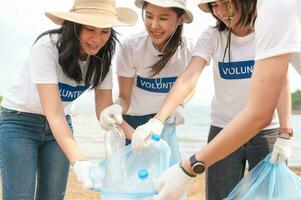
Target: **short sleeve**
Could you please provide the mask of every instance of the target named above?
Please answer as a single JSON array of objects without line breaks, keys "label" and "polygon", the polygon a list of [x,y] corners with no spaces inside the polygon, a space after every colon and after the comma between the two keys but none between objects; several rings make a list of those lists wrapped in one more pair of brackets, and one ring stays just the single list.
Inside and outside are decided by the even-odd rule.
[{"label": "short sleeve", "polygon": [[54,83],[58,83],[57,68],[57,56],[51,47],[45,44],[41,44],[37,45],[34,45],[31,50],[28,60],[31,79],[31,81],[37,84],[41,84]]},{"label": "short sleeve", "polygon": [[131,45],[129,42],[130,41],[125,40],[118,49],[116,59],[117,72],[118,76],[130,77],[134,77],[136,73],[134,62],[134,57]]},{"label": "short sleeve", "polygon": [[207,65],[209,65],[211,57],[213,57],[213,55],[216,50],[217,43],[218,39],[216,34],[216,30],[213,29],[215,28],[210,27],[202,33],[197,42],[193,50],[192,56],[196,56],[201,57],[205,60],[207,61]]},{"label": "short sleeve", "polygon": [[113,87],[113,83],[112,78],[113,80],[112,73],[112,65],[111,65],[109,70],[105,78],[99,85],[97,88],[100,89],[112,89]]},{"label": "short sleeve", "polygon": [[301,9],[296,7],[299,3],[295,0],[259,0],[257,7],[258,12],[255,27],[255,59],[259,60],[283,54],[296,52],[300,51],[301,38],[301,29],[299,15],[301,14],[297,11]]}]

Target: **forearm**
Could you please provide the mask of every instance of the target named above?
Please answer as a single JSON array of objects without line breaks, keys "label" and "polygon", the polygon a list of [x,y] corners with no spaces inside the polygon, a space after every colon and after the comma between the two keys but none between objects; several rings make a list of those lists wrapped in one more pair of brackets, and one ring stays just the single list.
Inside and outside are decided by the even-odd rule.
[{"label": "forearm", "polygon": [[[123,120],[122,124],[120,126],[122,129],[127,139],[131,139],[134,129],[124,120]],[[115,103],[120,105],[122,108],[122,113],[125,114],[129,108],[130,102],[130,101],[122,97],[118,97],[118,98],[115,102]]]},{"label": "forearm", "polygon": [[279,119],[280,127],[280,134],[282,134],[287,135],[283,132],[287,132],[284,130],[291,129],[291,119],[290,121],[291,113],[291,94],[289,81],[288,77],[287,77],[284,83],[284,85],[280,94],[277,105],[277,110]]},{"label": "forearm", "polygon": [[81,154],[75,138],[68,124],[64,115],[59,115],[51,114],[53,115],[48,115],[47,118],[49,124],[52,132],[57,142],[62,150],[65,154],[71,164],[74,164],[75,161],[83,159],[83,157]]},{"label": "forearm", "polygon": [[194,95],[196,90],[196,86],[186,97],[180,105],[183,107],[187,104]]},{"label": "forearm", "polygon": [[249,109],[246,109],[235,117],[211,142],[197,154],[197,158],[205,162],[207,166],[209,166],[229,155],[245,143],[254,136],[270,122],[265,117],[261,116]]},{"label": "forearm", "polygon": [[190,98],[192,97],[195,86],[196,88],[197,81],[206,63],[206,61],[199,57],[193,57],[190,63],[187,68],[181,76],[179,76],[174,84],[168,94],[155,117],[161,121],[165,121],[168,116],[182,103],[186,103],[185,98],[189,99]]},{"label": "forearm", "polygon": [[282,56],[274,57],[270,59],[262,60],[255,65],[251,83],[249,99],[246,108],[231,121],[204,149],[197,153],[197,158],[202,161],[208,166],[209,166],[222,159],[234,151],[253,137],[257,133],[270,123],[273,114],[277,105],[278,100],[284,84],[287,72],[289,56],[287,54]]},{"label": "forearm", "polygon": [[112,90],[110,89],[96,89],[95,92],[95,110],[97,118],[99,121],[100,114],[106,107],[111,106],[113,102],[112,99]]}]

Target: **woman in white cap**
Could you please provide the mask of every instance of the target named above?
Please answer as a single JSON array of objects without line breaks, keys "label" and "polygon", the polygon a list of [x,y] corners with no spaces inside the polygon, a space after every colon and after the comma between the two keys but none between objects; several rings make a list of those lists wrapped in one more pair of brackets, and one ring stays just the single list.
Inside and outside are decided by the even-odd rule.
[{"label": "woman in white cap", "polygon": [[65,192],[70,162],[79,181],[86,187],[91,188],[92,183],[88,176],[89,162],[84,160],[72,133],[71,112],[72,103],[87,89],[94,89],[96,95],[95,100],[97,116],[106,107],[112,104],[112,83],[111,62],[117,40],[116,33],[112,27],[119,26],[133,25],[137,20],[137,14],[132,10],[125,8],[115,8],[115,0],[75,0],[74,5],[69,12],[46,12],[46,16],[50,18],[54,23],[61,25],[60,28],[42,33],[36,41],[31,50],[21,77],[19,78],[19,82],[12,87],[5,96],[2,103],[0,123],[0,149],[2,184],[2,194],[4,200],[20,199],[25,200],[41,199],[46,200],[55,200],[64,199]]},{"label": "woman in white cap", "polygon": [[[255,43],[254,24],[256,16],[256,0],[235,0],[231,1],[211,0],[202,0],[199,5],[201,9],[207,12],[211,12],[217,21],[217,26],[209,28],[201,35],[193,53],[191,62],[183,74],[178,78],[171,91],[155,118],[158,119],[141,126],[145,131],[150,132],[154,130],[150,127],[158,127],[160,122],[164,120],[173,109],[185,98],[188,93],[189,89],[194,87],[203,69],[212,59],[213,65],[215,92],[215,95],[212,102],[211,124],[208,141],[209,142],[214,139],[247,104],[249,95],[249,91],[253,69],[255,56]],[[242,178],[245,170],[246,161],[248,161],[250,170],[269,153],[271,152],[279,134],[284,137],[290,137],[292,133],[290,121],[290,92],[287,78],[286,83],[282,89],[282,94],[278,106],[278,110],[281,128],[279,133],[279,123],[276,115],[274,115],[270,123],[258,130],[257,135],[241,146],[233,153],[224,159],[208,168],[206,179],[206,199],[210,200],[223,199],[230,193]],[[193,155],[189,160],[183,163],[181,173],[185,172],[189,176],[194,177],[198,174],[202,173],[208,164],[206,161],[198,159],[197,155]],[[183,184],[175,184],[172,191],[178,191],[178,193],[164,190],[156,198],[161,200],[165,196],[170,195],[168,199],[178,199],[172,197],[179,197],[184,190]],[[165,184],[161,182],[172,183],[166,180],[168,175],[164,175],[159,182],[160,188]],[[190,165],[189,170],[186,170],[186,165]],[[226,142],[219,147],[227,146]],[[242,135],[245,129],[240,129]],[[175,170],[180,168],[176,165]],[[139,126],[136,131],[138,132]]]},{"label": "woman in white cap", "polygon": [[[121,115],[124,114],[124,120],[121,127],[130,126],[127,136],[128,139],[132,139],[132,144],[135,151],[141,151],[148,143],[143,144],[139,141],[149,138],[151,133],[141,132],[143,133],[131,136],[133,129],[151,119],[156,113],[175,80],[184,70],[191,56],[192,46],[192,42],[182,35],[183,23],[190,23],[193,19],[192,13],[187,9],[185,0],[136,0],[135,3],[137,7],[142,9],[143,18],[146,31],[128,38],[124,41],[120,50],[117,55],[117,71],[119,83],[119,97],[114,105],[105,109],[101,114],[100,121],[101,125],[104,129],[108,129],[116,124],[120,124]],[[177,113],[176,117],[171,117],[166,121],[164,129],[155,129],[154,133],[158,134],[170,144],[172,154],[170,162],[173,164],[180,162],[180,155],[176,139],[175,126],[180,123],[179,116]],[[127,139],[127,144],[131,141]]]}]

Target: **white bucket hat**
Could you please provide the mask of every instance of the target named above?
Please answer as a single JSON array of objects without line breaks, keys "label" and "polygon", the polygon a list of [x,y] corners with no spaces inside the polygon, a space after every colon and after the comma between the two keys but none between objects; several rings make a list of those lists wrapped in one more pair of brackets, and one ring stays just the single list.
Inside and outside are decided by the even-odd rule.
[{"label": "white bucket hat", "polygon": [[210,10],[208,6],[208,3],[214,2],[217,0],[200,0],[199,5],[198,3],[198,7],[203,11],[206,12],[210,12]]},{"label": "white bucket hat", "polygon": [[189,11],[186,4],[186,0],[135,0],[135,4],[138,8],[142,8],[144,2],[147,2],[154,5],[162,7],[174,7],[183,9],[185,11],[184,18],[184,22],[187,23],[191,23],[193,20],[193,15],[191,11]]},{"label": "white bucket hat", "polygon": [[85,25],[87,25],[99,28],[108,28],[118,26],[122,26],[133,25],[137,22],[138,18],[137,13],[131,9],[127,8],[116,8],[115,0],[75,0],[73,6],[69,12],[47,12],[44,14],[56,24],[60,25],[66,20]]}]

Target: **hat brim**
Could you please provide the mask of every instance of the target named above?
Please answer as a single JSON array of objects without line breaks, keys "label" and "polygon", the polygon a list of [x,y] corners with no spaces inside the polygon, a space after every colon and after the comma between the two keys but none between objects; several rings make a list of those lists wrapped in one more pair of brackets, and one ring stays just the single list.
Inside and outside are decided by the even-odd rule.
[{"label": "hat brim", "polygon": [[135,4],[138,8],[142,9],[143,3],[146,2],[150,3],[151,4],[161,7],[169,8],[171,7],[175,7],[183,9],[185,11],[184,18],[184,22],[187,23],[191,23],[193,20],[193,15],[191,11],[187,8],[179,4],[180,5],[171,4],[163,1],[163,2],[159,0],[135,0]]},{"label": "hat brim", "polygon": [[65,12],[46,12],[45,15],[56,24],[61,25],[65,20],[74,22],[79,24],[92,26],[98,28],[108,28],[122,26],[126,26],[135,25],[138,19],[136,12],[128,8],[116,8],[117,15],[114,15],[110,13],[104,11],[104,12],[91,13],[87,14],[87,13]]},{"label": "hat brim", "polygon": [[201,0],[199,4],[198,5],[199,8],[203,11],[209,13],[210,11],[209,6],[208,8],[208,3],[214,2],[217,0]]}]

